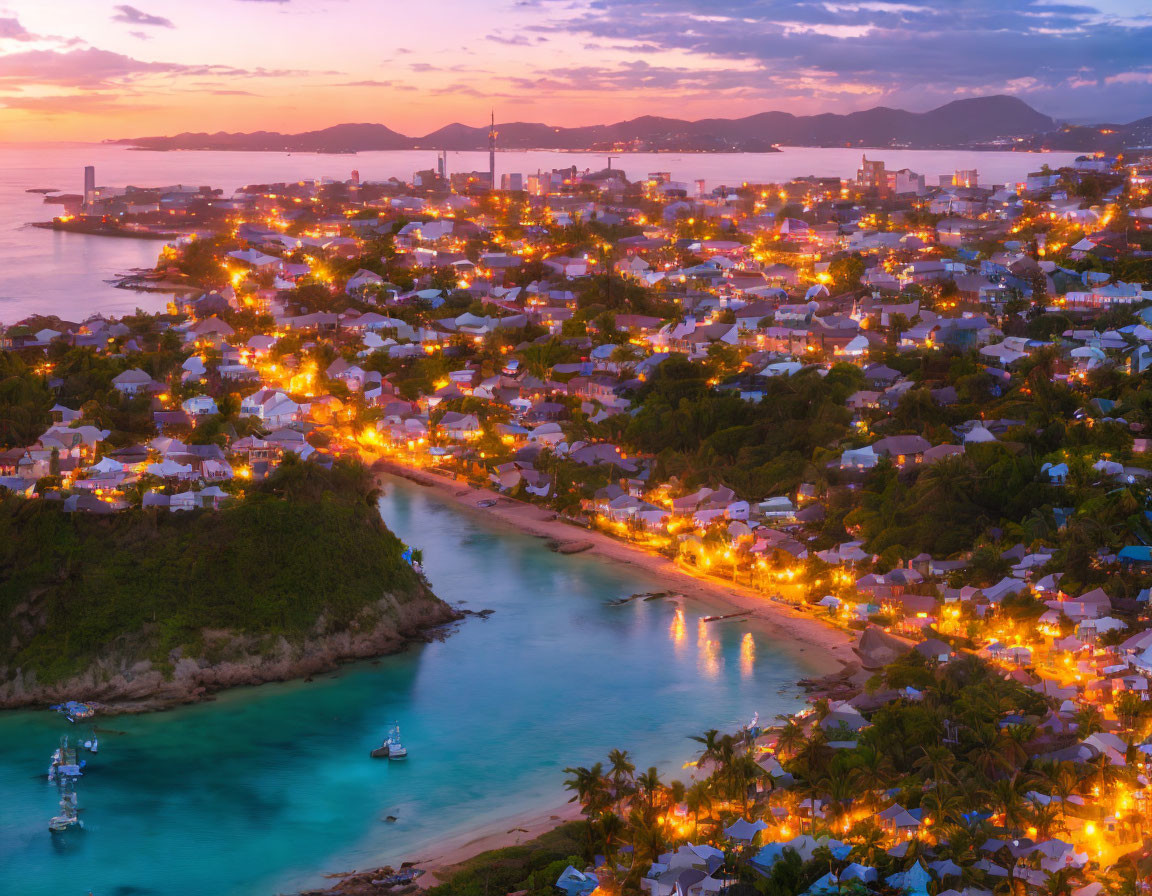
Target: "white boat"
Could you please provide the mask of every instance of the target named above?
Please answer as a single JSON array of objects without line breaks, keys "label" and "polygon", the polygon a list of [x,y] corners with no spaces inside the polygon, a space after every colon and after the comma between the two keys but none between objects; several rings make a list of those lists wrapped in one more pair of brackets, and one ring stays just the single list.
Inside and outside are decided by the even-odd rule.
[{"label": "white boat", "polygon": [[404,759],[407,755],[407,751],[400,740],[399,726],[397,722],[390,730],[382,745],[369,753],[372,758]]},{"label": "white boat", "polygon": [[389,736],[388,743],[389,748],[388,757],[391,760],[399,760],[407,758],[407,750],[400,740],[400,730],[397,722],[394,726]]},{"label": "white boat", "polygon": [[95,731],[93,731],[90,738],[82,742],[83,748],[94,754],[98,752],[98,739]]}]

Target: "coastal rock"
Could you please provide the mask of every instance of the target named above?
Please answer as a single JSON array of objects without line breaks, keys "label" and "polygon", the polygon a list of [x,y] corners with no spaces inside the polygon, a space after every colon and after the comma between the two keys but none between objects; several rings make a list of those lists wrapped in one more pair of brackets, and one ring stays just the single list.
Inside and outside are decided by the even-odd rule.
[{"label": "coastal rock", "polygon": [[861,664],[865,669],[878,669],[893,662],[911,650],[911,644],[873,625],[868,627],[862,634],[855,651],[860,658]]},{"label": "coastal rock", "polygon": [[400,651],[409,643],[428,640],[428,630],[462,618],[461,614],[441,602],[426,589],[419,598],[402,601],[388,595],[363,615],[365,624],[342,631],[313,636],[296,645],[279,636],[269,644],[269,639],[221,631],[205,633],[205,656],[177,658],[168,668],[159,668],[150,660],[136,659],[143,638],[109,652],[78,675],[60,682],[40,683],[19,668],[0,685],[0,708],[40,706],[74,699],[99,704],[103,712],[145,712],[203,700],[215,692],[232,687],[303,678],[334,669],[342,663]]}]

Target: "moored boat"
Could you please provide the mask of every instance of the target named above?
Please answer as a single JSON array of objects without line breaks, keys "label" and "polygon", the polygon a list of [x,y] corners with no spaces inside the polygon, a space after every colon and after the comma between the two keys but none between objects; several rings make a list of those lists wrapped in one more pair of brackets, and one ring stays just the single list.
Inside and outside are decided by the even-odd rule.
[{"label": "moored boat", "polygon": [[400,740],[400,732],[398,723],[391,728],[387,737],[381,746],[369,752],[372,758],[386,758],[394,760],[404,759],[407,755],[407,750]]}]

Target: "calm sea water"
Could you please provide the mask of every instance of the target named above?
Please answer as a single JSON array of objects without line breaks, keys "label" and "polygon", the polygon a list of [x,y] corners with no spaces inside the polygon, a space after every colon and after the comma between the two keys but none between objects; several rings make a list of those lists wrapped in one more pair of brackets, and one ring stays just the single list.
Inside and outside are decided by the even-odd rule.
[{"label": "calm sea water", "polygon": [[[164,296],[117,290],[106,281],[132,268],[153,266],[160,247],[154,242],[58,233],[27,227],[26,222],[51,219],[60,206],[43,204],[41,195],[24,192],[31,188],[56,188],[73,193],[82,192],[82,167],[95,164],[98,184],[107,186],[209,185],[230,191],[243,184],[325,177],[347,179],[355,167],[363,179],[410,178],[414,171],[435,166],[435,153],[403,151],[332,156],[302,154],[185,152],[175,153],[134,152],[117,146],[58,144],[34,147],[0,143],[0,322],[11,323],[33,313],[56,314],[66,319],[80,319],[93,312],[120,314],[136,309],[159,310],[167,303]],[[654,171],[667,171],[681,181],[704,179],[709,187],[746,181],[777,182],[804,175],[853,177],[860,161],[861,149],[791,149],[771,154],[625,154],[612,162],[633,179]],[[978,168],[983,183],[1016,182],[1045,162],[1055,167],[1076,157],[1070,153],[1044,154],[869,150],[871,156],[884,159],[890,168],[908,167],[928,175],[930,182],[957,169]],[[562,167],[601,168],[607,164],[605,155],[543,152],[510,152],[497,155],[498,172],[528,173]],[[450,153],[451,170],[487,169],[487,153]]]},{"label": "calm sea water", "polygon": [[[815,670],[795,644],[782,644],[735,621],[703,625],[698,620],[717,608],[657,600],[611,608],[605,601],[654,587],[635,571],[585,555],[565,556],[403,480],[390,479],[380,507],[385,520],[408,543],[423,547],[433,588],[450,602],[497,611],[487,619],[470,618],[449,638],[373,663],[358,664],[315,680],[227,692],[211,703],[145,716],[100,719],[101,750],[78,787],[85,829],[54,838],[45,827],[56,809],[55,789],[43,779],[51,751],[70,725],[50,712],[0,712],[0,892],[7,896],[268,894],[320,883],[320,873],[416,857],[436,841],[519,813],[545,810],[564,803],[563,767],[597,761],[613,746],[630,749],[640,765],[658,764],[674,776],[693,750],[688,736],[710,727],[734,730],[758,710],[764,719],[800,705],[795,682]],[[411,756],[404,764],[367,758],[391,722],[399,720]]]}]

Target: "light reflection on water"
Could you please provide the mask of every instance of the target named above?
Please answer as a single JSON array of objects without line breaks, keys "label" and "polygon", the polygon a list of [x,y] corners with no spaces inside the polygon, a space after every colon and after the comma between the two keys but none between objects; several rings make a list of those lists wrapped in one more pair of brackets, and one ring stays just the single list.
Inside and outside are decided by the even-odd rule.
[{"label": "light reflection on water", "polygon": [[[320,883],[319,873],[417,857],[428,843],[524,812],[536,813],[565,803],[563,767],[596,763],[613,747],[627,748],[641,767],[654,765],[677,777],[695,749],[688,736],[710,728],[733,731],[757,711],[769,717],[801,704],[795,682],[812,671],[791,645],[764,640],[751,655],[742,621],[701,623],[720,608],[666,599],[610,605],[612,599],[660,589],[637,570],[584,555],[565,556],[549,551],[541,541],[496,526],[404,480],[387,480],[381,508],[386,521],[407,542],[422,549],[434,590],[453,603],[496,610],[488,619],[469,618],[448,639],[308,681],[228,692],[212,703],[146,716],[98,720],[109,732],[78,790],[86,830],[64,840],[50,838],[45,826],[57,807],[42,773],[65,723],[52,713],[0,713],[0,892],[6,896],[148,892],[187,896],[285,892]],[[367,758],[392,721],[399,720],[411,755],[404,765]]]}]

